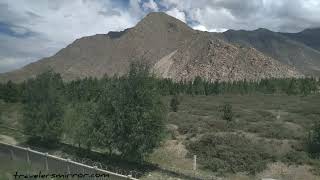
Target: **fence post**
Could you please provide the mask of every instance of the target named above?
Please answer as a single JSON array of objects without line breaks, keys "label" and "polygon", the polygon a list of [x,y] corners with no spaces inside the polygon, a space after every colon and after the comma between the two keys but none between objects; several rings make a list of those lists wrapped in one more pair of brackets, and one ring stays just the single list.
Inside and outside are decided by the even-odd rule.
[{"label": "fence post", "polygon": [[45,161],[46,171],[50,170],[49,169],[48,162],[48,153],[43,154],[45,155]]},{"label": "fence post", "polygon": [[13,150],[10,150],[10,153],[11,157],[10,157],[12,161],[14,159],[14,155]]},{"label": "fence post", "polygon": [[128,174],[129,179],[132,179],[133,178],[133,174],[132,171],[129,171],[129,176]]},{"label": "fence post", "polygon": [[71,174],[69,165],[70,163],[70,159],[68,157],[67,162],[67,170],[68,174]]},{"label": "fence post", "polygon": [[30,148],[28,148],[30,147],[26,148],[27,156],[27,163],[30,164],[31,163],[29,155]]},{"label": "fence post", "polygon": [[196,165],[197,157],[195,154],[193,157],[193,166],[194,176],[196,179],[196,169],[197,163]]},{"label": "fence post", "polygon": [[97,172],[97,168],[98,170],[97,166],[93,166],[94,171],[93,175],[94,173],[94,179],[96,180],[97,178],[96,176]]}]

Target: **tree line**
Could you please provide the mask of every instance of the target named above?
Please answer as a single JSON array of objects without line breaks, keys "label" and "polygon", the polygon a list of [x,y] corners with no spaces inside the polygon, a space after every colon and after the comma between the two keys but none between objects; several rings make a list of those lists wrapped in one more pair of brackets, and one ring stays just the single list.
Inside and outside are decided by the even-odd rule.
[{"label": "tree line", "polygon": [[277,79],[273,78],[269,79],[263,79],[259,81],[248,81],[246,80],[230,82],[221,82],[217,81],[211,82],[204,79],[200,77],[196,77],[193,81],[185,81],[175,82],[170,79],[157,79],[158,83],[158,87],[161,91],[163,95],[185,94],[192,95],[208,95],[231,94],[242,94],[242,95],[255,93],[270,94],[276,94],[299,95],[307,95],[316,93],[319,91],[320,81],[315,78],[311,77],[297,79],[295,78],[283,78]]},{"label": "tree line", "polygon": [[[20,102],[24,105],[22,123],[25,133],[30,135],[30,139],[50,144],[55,144],[63,139],[69,141],[75,145],[90,150],[94,147],[104,149],[107,153],[120,155],[124,158],[141,161],[159,145],[164,134],[164,127],[167,114],[167,106],[161,101],[161,96],[174,95],[170,103],[172,111],[177,111],[178,102],[177,94],[198,95],[243,94],[260,93],[271,94],[306,95],[317,93],[320,82],[314,78],[307,78],[295,79],[291,78],[277,79],[263,79],[259,81],[213,82],[207,81],[198,76],[192,81],[184,81],[176,82],[170,79],[158,79],[149,72],[148,66],[141,63],[132,63],[128,73],[122,77],[115,76],[111,77],[105,76],[100,79],[90,77],[67,82],[63,82],[60,74],[50,71],[40,74],[34,78],[18,84],[9,81],[4,84],[0,84],[0,98],[7,102]],[[224,111],[226,120],[232,118],[231,108],[227,105]]]},{"label": "tree line", "polygon": [[[267,79],[263,79],[259,81],[248,81],[246,80],[230,82],[220,82],[218,81],[210,82],[200,77],[196,77],[193,81],[184,81],[176,82],[171,79],[159,79],[152,76],[151,78],[155,86],[159,91],[160,94],[164,96],[181,94],[192,95],[209,95],[232,94],[239,94],[243,95],[256,93],[269,94],[305,95],[319,93],[320,81],[313,77],[301,78],[297,79],[293,78]],[[122,78],[115,76],[111,77],[105,76],[100,79],[89,77],[68,82],[64,82],[62,92],[68,101],[88,101],[98,99],[103,90],[103,87],[110,82],[118,81]],[[7,102],[18,102],[23,101],[23,94],[26,87],[27,81],[18,84],[11,81],[6,82],[8,83],[0,83],[0,98]]]}]

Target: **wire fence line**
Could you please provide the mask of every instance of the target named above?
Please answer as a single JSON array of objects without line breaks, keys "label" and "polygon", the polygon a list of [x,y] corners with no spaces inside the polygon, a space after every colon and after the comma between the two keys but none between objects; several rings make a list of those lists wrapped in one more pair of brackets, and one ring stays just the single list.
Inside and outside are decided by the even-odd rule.
[{"label": "wire fence line", "polygon": [[[22,163],[26,163],[30,169],[28,173],[33,174],[29,172],[31,171],[36,173],[42,171],[43,173],[58,174],[66,175],[67,174],[74,174],[79,175],[75,177],[80,179],[97,180],[108,179],[121,180],[126,179],[137,180],[136,176],[133,171],[131,174],[120,174],[121,172],[117,173],[103,169],[102,164],[98,163],[93,163],[93,166],[86,165],[86,164],[67,159],[62,158],[45,153],[37,151],[31,149],[0,142],[0,158],[6,158],[7,160],[20,162]],[[93,175],[93,177],[87,177],[90,175]],[[86,173],[88,175],[83,177]],[[18,169],[15,170],[18,171]]]},{"label": "wire fence line", "polygon": [[[105,164],[91,160],[91,159],[79,157],[69,156],[64,156],[63,154],[59,157],[54,156],[44,153],[32,150],[29,149],[31,152],[36,152],[39,154],[37,155],[28,156],[35,159],[30,159],[32,168],[35,169],[36,166],[38,170],[42,170],[46,166],[45,162],[43,158],[46,156],[50,159],[48,161],[52,163],[48,165],[50,171],[60,172],[64,172],[69,169],[64,165],[60,165],[64,167],[58,169],[54,167],[60,164],[56,162],[55,158],[63,160],[61,161],[65,163],[69,161],[68,160],[72,163],[77,163],[88,167],[84,169],[94,169],[94,167],[99,168],[97,169],[103,171],[112,172],[119,175],[127,177],[131,174],[132,178],[138,179],[144,175],[145,175],[145,172],[138,171],[134,170],[126,170],[112,165],[106,166]],[[159,171],[165,174],[171,175],[178,178],[190,180],[220,180],[216,176],[210,175],[204,175],[200,173],[196,173],[196,171],[184,170],[179,168],[169,167],[165,167],[155,166],[153,170]],[[7,158],[11,159],[16,160],[27,162],[27,157],[26,155],[28,148],[24,148],[19,146],[16,146],[0,142],[0,154],[5,153]],[[0,123],[0,126],[12,130],[17,131],[23,134],[23,132],[17,129],[5,126],[2,126]],[[40,163],[33,163],[38,161],[42,162]],[[71,172],[76,172],[78,171],[73,171],[74,167]],[[12,157],[11,151],[14,153]],[[80,171],[83,173],[88,171]],[[67,158],[73,158],[70,160]],[[51,159],[50,157],[55,157]],[[0,158],[1,161],[1,155]]]}]

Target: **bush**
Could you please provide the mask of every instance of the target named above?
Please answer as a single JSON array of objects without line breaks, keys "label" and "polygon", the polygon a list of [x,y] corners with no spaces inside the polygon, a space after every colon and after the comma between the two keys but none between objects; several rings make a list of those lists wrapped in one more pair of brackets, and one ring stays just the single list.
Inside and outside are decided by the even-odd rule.
[{"label": "bush", "polygon": [[196,154],[199,158],[199,162],[204,165],[204,167],[214,171],[223,173],[228,172],[247,172],[253,174],[261,171],[265,169],[267,161],[273,157],[265,151],[262,146],[258,144],[243,136],[234,134],[229,134],[224,136],[220,136],[212,134],[208,134],[203,136],[200,140],[190,143],[187,147],[192,154]]},{"label": "bush", "polygon": [[176,95],[174,95],[171,100],[170,103],[170,107],[173,112],[177,112],[178,108],[179,103],[180,105],[178,98],[178,96]]},{"label": "bush", "polygon": [[308,163],[309,159],[308,154],[306,152],[300,151],[294,151],[294,150],[289,152],[284,156],[282,161],[289,163],[291,163],[301,165]]},{"label": "bush", "polygon": [[307,143],[308,150],[311,155],[315,157],[319,157],[320,155],[320,122],[318,121],[316,121],[312,129],[310,130],[308,138]]}]

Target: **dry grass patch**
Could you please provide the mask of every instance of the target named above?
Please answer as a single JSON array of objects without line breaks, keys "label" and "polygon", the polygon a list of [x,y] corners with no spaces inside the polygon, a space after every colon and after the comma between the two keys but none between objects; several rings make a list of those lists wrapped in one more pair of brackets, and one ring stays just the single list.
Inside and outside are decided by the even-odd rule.
[{"label": "dry grass patch", "polygon": [[300,166],[292,165],[290,166],[280,162],[276,162],[276,163],[269,164],[266,170],[265,170],[256,176],[259,178],[271,178],[285,180],[319,180],[320,178],[319,176],[316,176],[311,173],[311,167],[306,165],[298,165]]}]

